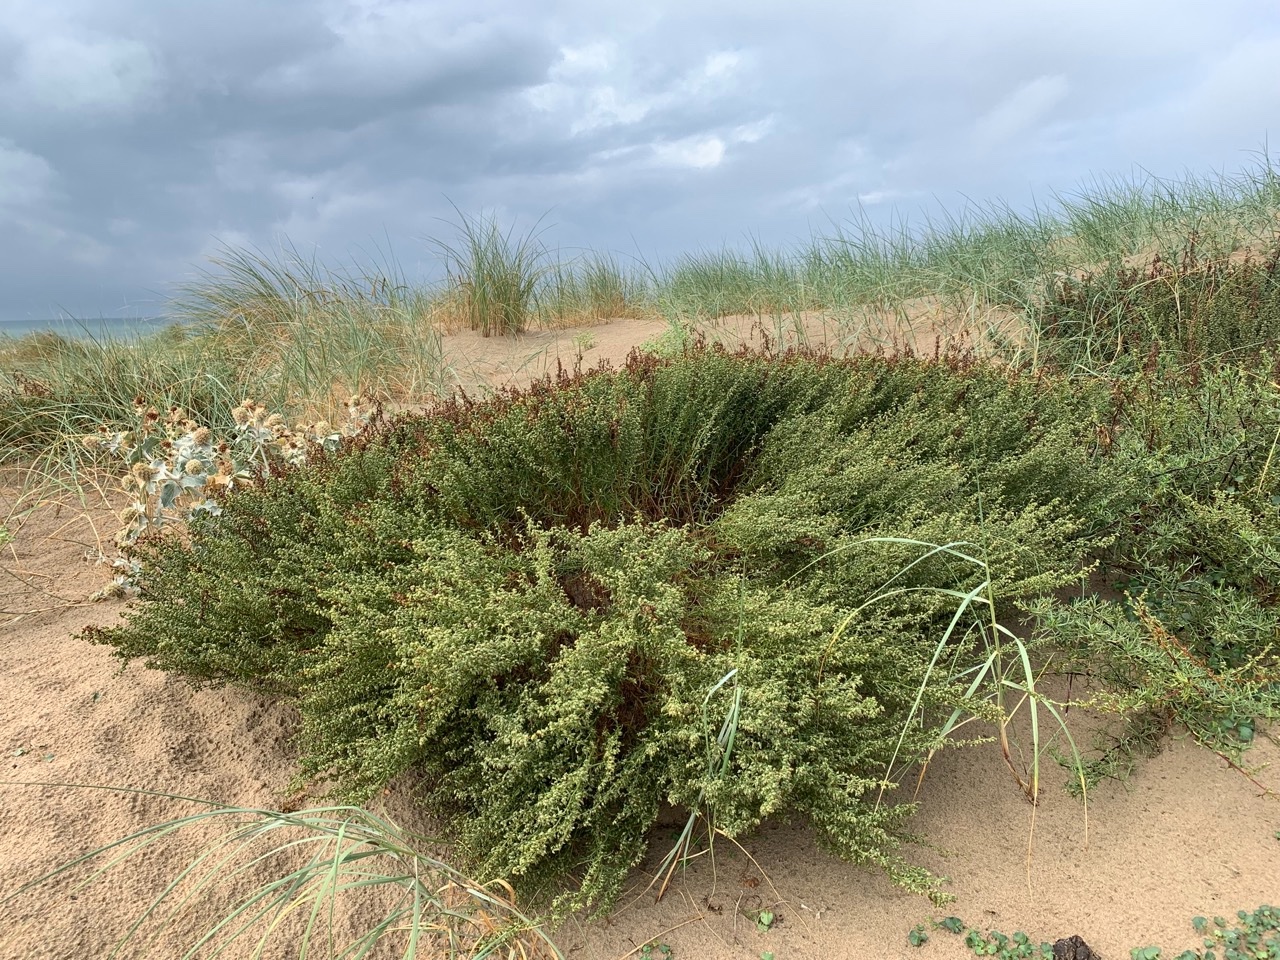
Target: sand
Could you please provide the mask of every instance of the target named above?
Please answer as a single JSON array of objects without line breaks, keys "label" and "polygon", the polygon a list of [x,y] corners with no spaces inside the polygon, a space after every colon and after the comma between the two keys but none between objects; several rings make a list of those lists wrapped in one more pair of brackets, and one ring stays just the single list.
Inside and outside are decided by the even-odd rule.
[{"label": "sand", "polygon": [[[606,921],[567,924],[554,934],[566,957],[602,960],[639,956],[644,943],[667,944],[677,958],[716,960],[894,957],[969,957],[957,936],[935,929],[923,948],[908,947],[906,936],[915,924],[954,914],[975,927],[1025,931],[1035,942],[1078,934],[1105,958],[1126,958],[1132,946],[1164,945],[1166,958],[1198,943],[1188,922],[1194,915],[1228,916],[1280,898],[1280,744],[1275,730],[1263,732],[1245,758],[1248,776],[1176,732],[1159,755],[1140,764],[1125,782],[1106,782],[1090,795],[1086,844],[1084,807],[1064,790],[1065,772],[1046,758],[1042,801],[1032,812],[991,743],[942,755],[927,771],[912,827],[924,842],[907,852],[918,862],[947,877],[955,902],[941,910],[896,889],[877,871],[851,866],[820,850],[803,824],[770,823],[739,847],[724,839],[680,874],[660,904],[644,890],[652,875],[641,870],[619,909]],[[112,624],[125,609],[120,601],[89,603],[86,598],[109,578],[106,569],[87,560],[113,532],[109,504],[97,493],[80,507],[46,505],[25,515],[0,564],[0,648],[5,666],[0,700],[0,898],[47,870],[146,825],[199,808],[156,796],[24,783],[92,784],[180,794],[238,806],[280,807],[291,771],[294,715],[288,707],[236,689],[193,690],[183,682],[135,663],[123,671],[111,651],[75,637],[86,624]],[[127,926],[211,835],[207,832],[176,841],[118,869],[107,880],[78,891],[64,878],[0,906],[0,959],[104,957]],[[150,955],[177,958],[192,936],[229,907],[234,889],[210,891]],[[622,322],[594,328],[585,359],[616,358],[662,328]],[[452,348],[483,354],[490,378],[527,376],[514,347],[458,342]],[[423,830],[406,788],[398,785],[383,801],[399,823]],[[576,331],[559,331],[535,342],[546,359],[582,348]],[[1086,743],[1099,721],[1076,710],[1068,714],[1076,737]],[[674,827],[655,830],[649,871],[671,844]],[[297,956],[296,942],[285,936],[263,956]],[[274,876],[264,864],[244,877],[244,889]],[[770,930],[759,931],[755,917],[764,908],[776,916]],[[354,907],[356,919],[374,916],[375,905]]]}]

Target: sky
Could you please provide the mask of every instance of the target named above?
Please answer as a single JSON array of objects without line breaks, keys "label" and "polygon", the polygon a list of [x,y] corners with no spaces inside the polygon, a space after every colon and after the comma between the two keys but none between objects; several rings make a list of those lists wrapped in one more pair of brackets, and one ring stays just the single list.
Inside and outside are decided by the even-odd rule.
[{"label": "sky", "polygon": [[862,211],[876,223],[1000,200],[1019,208],[1085,189],[1092,178],[1236,171],[1251,164],[1280,129],[1280,5],[1271,0],[1072,0],[843,0],[839,2],[492,0],[444,3],[368,0],[0,0],[0,322],[29,322],[64,314],[87,317],[153,316],[225,246],[277,250],[282,242],[333,266],[394,260],[410,280],[439,275],[431,238],[453,240],[458,216],[492,215],[519,235],[535,227],[567,256],[587,248],[659,262],[685,252],[747,244],[794,245]]}]

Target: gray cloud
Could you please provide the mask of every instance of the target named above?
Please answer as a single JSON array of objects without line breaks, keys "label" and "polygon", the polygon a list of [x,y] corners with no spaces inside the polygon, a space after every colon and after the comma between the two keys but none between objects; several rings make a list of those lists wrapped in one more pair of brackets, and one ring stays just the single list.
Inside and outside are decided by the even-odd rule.
[{"label": "gray cloud", "polygon": [[1018,205],[1054,189],[1068,192],[1091,174],[1128,173],[1136,164],[1161,174],[1240,166],[1280,118],[1280,15],[1245,0],[1220,2],[1211,17],[1193,0],[1136,3],[904,0],[894,4],[799,2],[780,15],[775,3],[709,0],[622,5],[556,0],[535,7],[504,0],[451,5],[397,0],[225,0],[213,5],[157,0],[9,0],[0,31],[0,321],[44,317],[61,309],[84,315],[156,312],[159,297],[192,273],[220,241],[269,247],[280,235],[334,263],[390,242],[407,272],[432,269],[422,236],[448,234],[453,202],[466,212],[490,211],[528,227],[545,213],[552,243],[641,251],[653,259],[747,237],[787,243],[862,204],[874,218],[998,196]]}]

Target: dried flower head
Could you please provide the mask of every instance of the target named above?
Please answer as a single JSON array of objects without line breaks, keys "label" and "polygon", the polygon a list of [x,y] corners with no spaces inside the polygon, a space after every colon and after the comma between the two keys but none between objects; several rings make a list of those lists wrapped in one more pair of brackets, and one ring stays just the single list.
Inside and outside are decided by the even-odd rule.
[{"label": "dried flower head", "polygon": [[240,426],[245,426],[251,421],[251,415],[247,404],[235,407],[232,411],[232,417],[235,423]]},{"label": "dried flower head", "polygon": [[196,444],[201,446],[209,444],[212,438],[212,431],[207,427],[203,426],[199,426],[192,430],[192,439]]},{"label": "dried flower head", "polygon": [[103,442],[101,437],[95,434],[83,436],[80,441],[82,446],[87,450],[94,451],[101,449]]},{"label": "dried flower head", "polygon": [[183,467],[183,472],[188,476],[197,476],[205,473],[205,465],[199,459],[193,458],[186,461]]}]

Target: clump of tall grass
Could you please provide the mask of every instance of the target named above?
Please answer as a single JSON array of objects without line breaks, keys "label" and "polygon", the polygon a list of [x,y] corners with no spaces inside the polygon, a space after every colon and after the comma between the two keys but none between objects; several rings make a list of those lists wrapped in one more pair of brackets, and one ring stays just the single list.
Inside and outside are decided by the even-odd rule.
[{"label": "clump of tall grass", "polygon": [[[1025,315],[1033,332],[1044,323],[1043,309],[1059,279],[1126,265],[1130,257],[1159,255],[1173,263],[1190,235],[1196,235],[1200,257],[1220,260],[1247,248],[1256,253],[1271,246],[1280,232],[1280,173],[1268,155],[1237,175],[1163,180],[1152,176],[1094,182],[1075,194],[1054,195],[1052,203],[1020,212],[1000,202],[926,218],[920,227],[898,219],[883,227],[861,211],[794,248],[769,248],[753,240],[746,251],[724,250],[685,255],[655,271],[654,300],[670,317],[702,319],[734,314],[816,311],[840,313],[866,306],[894,313],[914,299],[933,298],[944,311],[961,315],[996,305]],[[1014,359],[1040,359],[1034,337],[1009,344]]]},{"label": "clump of tall grass", "polygon": [[661,267],[657,296],[658,304],[666,315],[673,318],[704,319],[733,315],[776,315],[802,312],[824,305],[811,285],[806,292],[806,278],[797,259],[784,251],[770,248],[754,240],[749,251],[741,253],[728,249],[684,255]]},{"label": "clump of tall grass", "polygon": [[547,268],[547,252],[536,225],[522,236],[515,236],[514,226],[504,232],[494,216],[469,217],[457,211],[459,218],[456,228],[461,238],[453,244],[436,239],[429,240],[444,258],[448,286],[447,299],[461,315],[469,329],[478,331],[485,336],[523,333],[536,312],[537,294]]},{"label": "clump of tall grass", "polygon": [[[430,852],[441,844],[403,829],[388,818],[354,806],[326,806],[289,812],[228,806],[148,791],[122,790],[204,805],[204,811],[151,825],[77,858],[27,883],[0,900],[0,906],[35,891],[54,878],[91,871],[73,890],[108,879],[116,868],[134,859],[164,853],[164,840],[203,828],[221,828],[221,834],[203,845],[132,922],[108,955],[115,958],[127,947],[154,944],[189,909],[212,891],[241,883],[266,866],[284,866],[280,876],[248,889],[180,955],[184,958],[221,954],[243,942],[256,956],[288,939],[300,958],[315,956],[344,960],[386,955],[389,947],[406,960],[441,960],[465,957],[504,960],[563,960],[563,955],[536,923],[518,911],[507,884],[472,879]],[[371,920],[363,925],[349,911],[363,906]]]},{"label": "clump of tall grass", "polygon": [[641,317],[652,311],[648,278],[642,270],[626,267],[612,254],[589,254],[566,261],[558,256],[550,260],[538,286],[536,299],[538,316],[543,325],[548,327],[584,324],[617,319]]},{"label": "clump of tall grass", "polygon": [[188,332],[179,328],[144,336],[81,341],[48,333],[0,344],[0,446],[9,452],[36,453],[71,441],[104,425],[118,425],[130,419],[135,397],[147,396],[166,408],[178,404],[203,421],[223,419],[238,402],[235,397],[261,384],[232,357],[209,353]]},{"label": "clump of tall grass", "polygon": [[210,259],[215,269],[183,288],[171,307],[172,316],[190,327],[207,351],[231,358],[254,374],[265,389],[254,392],[255,397],[271,396],[277,409],[293,411],[303,407],[330,417],[351,394],[363,394],[383,399],[437,395],[452,386],[438,330],[441,308],[439,299],[424,288],[409,285],[394,268],[343,273],[327,269],[286,245],[275,255],[244,249],[227,249]]}]

